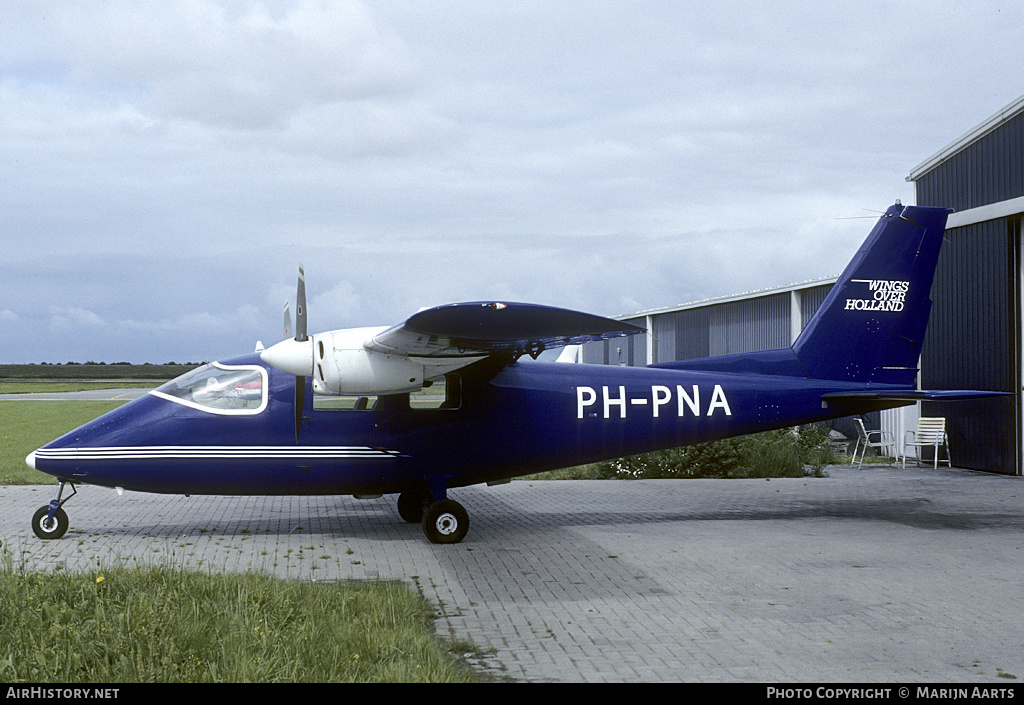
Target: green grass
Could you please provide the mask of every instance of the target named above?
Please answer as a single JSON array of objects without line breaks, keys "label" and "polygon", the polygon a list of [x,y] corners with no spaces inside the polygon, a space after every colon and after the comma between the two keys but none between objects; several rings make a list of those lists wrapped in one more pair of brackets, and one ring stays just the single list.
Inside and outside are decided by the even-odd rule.
[{"label": "green grass", "polygon": [[48,484],[54,482],[52,477],[32,469],[26,465],[25,458],[31,452],[69,431],[119,406],[125,402],[109,401],[38,401],[4,400],[0,397],[0,484],[8,485],[23,484]]},{"label": "green grass", "polygon": [[432,632],[430,606],[408,586],[396,582],[301,583],[255,573],[218,575],[169,567],[98,569],[90,572],[41,574],[18,568],[5,548],[0,550],[0,682],[129,683],[154,682],[473,682],[477,676]]},{"label": "green grass", "polygon": [[179,364],[171,363],[160,365],[147,364],[133,365],[125,363],[105,364],[89,363],[85,364],[69,363],[64,365],[32,364],[0,364],[0,382],[15,380],[108,380],[141,379],[165,381],[176,377],[196,367],[198,363]]}]

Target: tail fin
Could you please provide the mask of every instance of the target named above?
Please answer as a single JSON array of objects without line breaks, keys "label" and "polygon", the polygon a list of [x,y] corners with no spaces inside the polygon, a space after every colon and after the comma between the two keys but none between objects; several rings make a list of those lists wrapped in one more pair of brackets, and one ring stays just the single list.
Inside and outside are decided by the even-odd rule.
[{"label": "tail fin", "polygon": [[898,203],[887,210],[793,345],[793,351],[809,377],[821,379],[911,385],[915,380],[921,345],[931,307],[929,294],[945,229],[948,209],[902,205]]}]

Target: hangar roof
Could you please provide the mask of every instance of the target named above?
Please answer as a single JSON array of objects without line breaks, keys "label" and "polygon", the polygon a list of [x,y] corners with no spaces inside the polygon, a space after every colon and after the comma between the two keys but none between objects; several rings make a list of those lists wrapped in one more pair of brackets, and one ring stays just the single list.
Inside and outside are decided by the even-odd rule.
[{"label": "hangar roof", "polygon": [[776,287],[705,299],[677,305],[639,311],[634,313],[614,316],[618,319],[625,320],[646,316],[678,312],[679,311],[768,296],[776,294],[797,291],[823,285],[833,284],[838,280],[838,276],[833,276]]},{"label": "hangar roof", "polygon": [[954,154],[960,151],[965,147],[991,132],[1017,115],[1024,111],[1024,95],[1017,99],[934,154],[913,168],[906,178],[908,182],[916,181],[926,173]]}]

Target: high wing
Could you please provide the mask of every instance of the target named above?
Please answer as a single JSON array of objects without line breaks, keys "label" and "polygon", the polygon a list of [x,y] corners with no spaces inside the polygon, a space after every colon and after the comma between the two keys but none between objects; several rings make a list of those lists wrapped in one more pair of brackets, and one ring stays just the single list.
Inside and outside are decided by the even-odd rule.
[{"label": "high wing", "polygon": [[371,352],[411,357],[449,358],[509,355],[514,359],[526,353],[535,358],[544,350],[640,333],[645,329],[628,323],[586,313],[543,305],[520,303],[470,302],[444,305],[418,312],[402,323],[374,336],[363,345]]},{"label": "high wing", "polygon": [[[473,302],[447,305],[420,311],[401,324],[391,327],[343,329],[309,336],[287,338],[261,353],[264,362],[297,376],[297,399],[301,398],[301,378],[312,377],[314,391],[325,394],[354,394],[365,395],[396,394],[417,391],[425,382],[489,357],[508,364],[527,354],[535,358],[546,349],[644,332],[643,328],[627,323],[585,313],[541,305],[517,303]],[[300,285],[297,310],[305,312],[304,293]]]}]

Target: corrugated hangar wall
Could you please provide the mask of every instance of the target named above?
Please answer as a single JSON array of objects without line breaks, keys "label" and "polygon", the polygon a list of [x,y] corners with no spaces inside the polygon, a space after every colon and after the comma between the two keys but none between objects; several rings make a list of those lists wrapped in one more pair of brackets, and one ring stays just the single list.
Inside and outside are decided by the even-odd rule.
[{"label": "corrugated hangar wall", "polygon": [[680,360],[785,347],[790,344],[790,297],[786,292],[652,315],[655,352],[654,362]]},{"label": "corrugated hangar wall", "polygon": [[907,179],[915,183],[917,205],[950,207],[959,212],[1013,199],[1024,195],[1024,103],[1017,101],[915,169]]},{"label": "corrugated hangar wall", "polygon": [[[933,308],[923,348],[921,387],[931,389],[960,388],[1012,391],[1018,389],[1019,351],[1015,353],[1017,333],[1014,319],[1019,319],[1012,287],[1015,278],[1010,263],[1015,259],[1007,219],[1001,218],[967,226],[948,229],[932,290]],[[925,403],[921,411],[923,416],[944,416],[947,420],[951,459],[954,466],[1012,474],[1018,474],[1016,445],[1020,426],[1016,411],[1018,406],[1017,398],[991,398],[971,402]]]},{"label": "corrugated hangar wall", "polygon": [[622,318],[627,321],[648,329],[649,336],[637,336],[586,345],[584,349],[584,362],[604,364],[639,366],[647,364],[788,347],[828,293],[834,280],[829,279],[826,283],[816,282],[673,307]]}]

